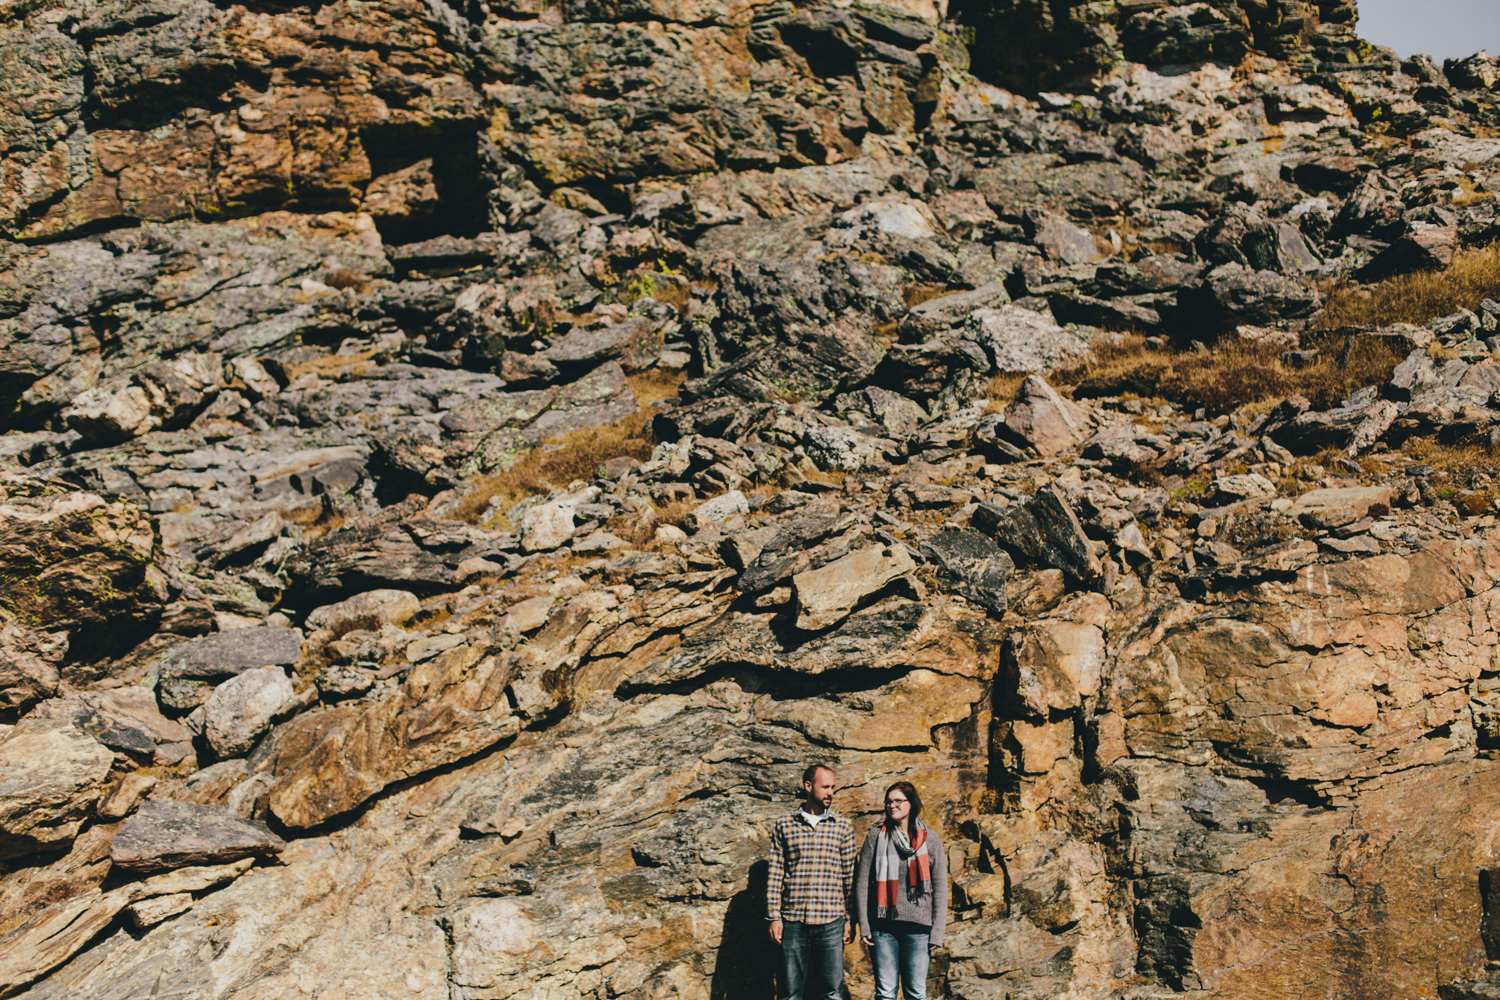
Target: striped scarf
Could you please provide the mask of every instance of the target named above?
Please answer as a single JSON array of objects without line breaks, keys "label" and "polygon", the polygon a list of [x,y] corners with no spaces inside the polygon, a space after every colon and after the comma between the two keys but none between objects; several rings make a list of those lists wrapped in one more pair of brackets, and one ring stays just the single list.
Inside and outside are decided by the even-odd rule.
[{"label": "striped scarf", "polygon": [[899,829],[893,833],[882,826],[875,859],[876,901],[876,917],[880,919],[897,919],[897,905],[901,868],[904,862],[907,870],[907,900],[912,903],[931,891],[931,868],[930,855],[926,847],[928,830],[920,820],[915,820],[916,833],[914,845],[905,830]]}]

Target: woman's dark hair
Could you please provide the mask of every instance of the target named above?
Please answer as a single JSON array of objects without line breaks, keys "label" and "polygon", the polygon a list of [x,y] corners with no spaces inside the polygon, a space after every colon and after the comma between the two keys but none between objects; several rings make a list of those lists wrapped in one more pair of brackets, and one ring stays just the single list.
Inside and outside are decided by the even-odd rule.
[{"label": "woman's dark hair", "polygon": [[[898,781],[889,786],[884,793],[887,798],[894,791],[899,791],[903,793],[909,802],[911,807],[908,820],[908,828],[914,835],[916,822],[922,812],[922,804],[920,796],[915,786],[907,781]],[[895,827],[888,815],[884,821],[888,831],[894,831]]]}]

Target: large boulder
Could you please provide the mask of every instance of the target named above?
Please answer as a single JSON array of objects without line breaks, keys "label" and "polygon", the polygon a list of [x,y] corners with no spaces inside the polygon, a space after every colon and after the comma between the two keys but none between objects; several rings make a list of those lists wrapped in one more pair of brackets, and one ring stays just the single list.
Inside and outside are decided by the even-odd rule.
[{"label": "large boulder", "polygon": [[108,444],[130,439],[159,428],[173,429],[188,422],[210,403],[223,383],[223,360],[219,355],[192,353],[167,361],[150,364],[119,385],[94,387],[80,394],[62,414],[69,426],[91,441]]},{"label": "large boulder", "polygon": [[238,756],[248,752],[258,738],[295,698],[295,691],[291,681],[280,667],[261,667],[245,671],[215,688],[203,706],[203,735],[214,753],[221,757]]},{"label": "large boulder", "polygon": [[[369,591],[355,595],[340,602],[315,608],[307,617],[308,627],[330,631],[337,637],[354,630],[378,631],[384,624],[403,625],[420,611],[421,606],[416,596],[408,591],[387,589]],[[295,663],[295,658],[285,663]]]},{"label": "large boulder", "polygon": [[0,859],[9,859],[43,850],[65,848],[91,816],[114,761],[114,753],[80,729],[63,720],[25,720],[0,741]]},{"label": "large boulder", "polygon": [[975,310],[970,318],[966,335],[983,348],[988,356],[992,372],[1044,372],[1063,364],[1079,361],[1088,355],[1088,345],[1076,330],[1059,326],[1048,312],[1037,312],[1015,305]]},{"label": "large boulder", "polygon": [[1087,436],[1089,425],[1083,411],[1075,404],[1059,395],[1043,378],[1033,375],[1024,380],[1015,398],[1006,410],[1002,426],[1006,436],[1015,444],[1029,448],[1039,455],[1050,456],[1078,446]]},{"label": "large boulder", "polygon": [[1060,569],[1075,582],[1090,586],[1102,576],[1102,569],[1086,534],[1064,492],[1054,484],[1040,490],[1028,501],[1007,511],[989,504],[981,504],[975,514],[975,524],[990,533],[1000,545],[1026,563]]},{"label": "large boulder", "polygon": [[793,577],[793,586],[797,607],[797,627],[806,630],[819,630],[832,626],[844,618],[863,600],[880,591],[893,581],[912,572],[916,565],[904,548],[876,545],[853,552],[820,568],[803,572]]},{"label": "large boulder", "polygon": [[1181,296],[1184,304],[1213,326],[1223,328],[1246,324],[1264,326],[1273,326],[1284,321],[1306,320],[1322,305],[1322,295],[1312,284],[1272,271],[1257,271],[1238,263],[1228,263],[1214,269],[1193,285],[1185,286]]},{"label": "large boulder", "polygon": [[263,667],[288,667],[297,663],[304,638],[299,630],[274,625],[231,630],[210,635],[179,644],[166,652],[157,660],[157,671],[161,676],[195,680],[217,680],[234,676],[248,670]]}]

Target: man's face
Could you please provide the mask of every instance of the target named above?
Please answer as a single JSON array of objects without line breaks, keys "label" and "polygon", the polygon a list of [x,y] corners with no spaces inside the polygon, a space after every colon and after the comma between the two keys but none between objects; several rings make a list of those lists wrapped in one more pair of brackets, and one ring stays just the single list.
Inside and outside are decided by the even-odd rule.
[{"label": "man's face", "polygon": [[812,781],[804,782],[804,789],[809,801],[815,801],[821,804],[825,810],[830,808],[834,792],[835,776],[831,771],[825,768],[820,768],[816,772]]}]

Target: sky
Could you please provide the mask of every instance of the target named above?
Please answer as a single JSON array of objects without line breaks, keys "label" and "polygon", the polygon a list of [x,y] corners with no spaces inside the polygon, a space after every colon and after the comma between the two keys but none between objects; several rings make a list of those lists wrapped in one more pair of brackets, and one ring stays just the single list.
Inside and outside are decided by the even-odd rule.
[{"label": "sky", "polygon": [[1394,48],[1403,59],[1418,52],[1432,55],[1440,66],[1445,58],[1463,58],[1482,49],[1500,57],[1500,0],[1359,0],[1358,35],[1371,43]]}]

